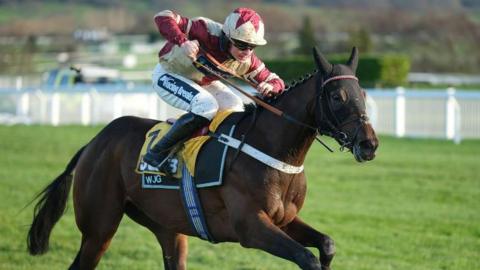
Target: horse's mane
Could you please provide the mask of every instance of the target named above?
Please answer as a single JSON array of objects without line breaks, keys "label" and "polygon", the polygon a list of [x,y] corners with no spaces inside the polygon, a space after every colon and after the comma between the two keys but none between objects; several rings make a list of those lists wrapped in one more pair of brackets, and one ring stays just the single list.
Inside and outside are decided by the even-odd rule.
[{"label": "horse's mane", "polygon": [[289,82],[285,88],[282,94],[279,95],[273,98],[266,100],[268,104],[274,105],[280,100],[287,97],[290,93],[294,92],[295,89],[299,86],[303,84],[312,77],[319,71],[315,69],[312,73],[307,73],[297,79],[295,79]]},{"label": "horse's mane", "polygon": [[[315,70],[311,73],[306,73],[305,75],[301,76],[297,79],[295,79],[288,83],[283,92],[283,93],[273,98],[265,99],[263,99],[265,102],[273,106],[280,100],[287,97],[290,93],[294,92],[295,89],[299,86],[303,84],[309,79],[315,75],[318,71],[319,70]],[[250,114],[254,111],[258,109],[262,110],[264,108],[260,106],[258,106],[253,102],[251,103],[245,103],[244,106],[244,111],[246,115]]]},{"label": "horse's mane", "polygon": [[298,79],[297,80],[293,80],[286,86],[285,91],[286,92],[292,88],[294,88],[299,85],[304,83],[305,81],[309,79],[319,71],[315,70],[311,73],[308,73],[302,76]]},{"label": "horse's mane", "polygon": [[[297,88],[303,84],[308,80],[319,72],[317,69],[314,69],[312,73],[307,73],[299,78],[300,79],[295,79],[290,82],[289,83],[284,90],[283,93],[273,98],[268,99],[265,101],[271,105],[275,105],[277,101],[287,96],[291,93]],[[339,68],[343,65],[339,65],[333,64],[331,74],[341,74]]]}]

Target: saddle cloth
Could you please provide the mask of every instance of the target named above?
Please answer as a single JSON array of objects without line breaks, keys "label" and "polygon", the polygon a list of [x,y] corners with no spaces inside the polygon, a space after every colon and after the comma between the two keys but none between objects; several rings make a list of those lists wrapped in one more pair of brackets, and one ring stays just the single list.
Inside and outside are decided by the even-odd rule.
[{"label": "saddle cloth", "polygon": [[[182,179],[182,169],[184,164],[193,179],[197,188],[222,185],[223,178],[223,165],[227,154],[228,146],[220,143],[216,140],[211,140],[211,136],[205,135],[194,137],[186,141],[170,160],[168,166],[172,166],[175,173],[171,176],[167,176],[157,170],[158,169],[149,165],[143,161],[143,157],[150,147],[156,143],[167,133],[171,126],[168,122],[160,122],[151,128],[146,134],[145,141],[139,155],[135,172],[142,175],[142,188],[171,189],[180,189],[179,179]],[[209,125],[209,132],[222,133],[232,135],[236,123],[239,119],[242,113],[229,111],[219,111]]]}]

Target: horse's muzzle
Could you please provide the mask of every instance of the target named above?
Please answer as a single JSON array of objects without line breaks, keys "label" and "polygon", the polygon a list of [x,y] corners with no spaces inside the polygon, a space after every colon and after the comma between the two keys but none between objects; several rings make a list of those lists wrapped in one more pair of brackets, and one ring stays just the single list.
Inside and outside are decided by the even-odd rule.
[{"label": "horse's muzzle", "polygon": [[375,157],[375,152],[378,146],[378,141],[375,137],[374,139],[364,140],[355,144],[352,149],[352,152],[356,160],[356,161],[361,162],[370,161],[374,159]]}]

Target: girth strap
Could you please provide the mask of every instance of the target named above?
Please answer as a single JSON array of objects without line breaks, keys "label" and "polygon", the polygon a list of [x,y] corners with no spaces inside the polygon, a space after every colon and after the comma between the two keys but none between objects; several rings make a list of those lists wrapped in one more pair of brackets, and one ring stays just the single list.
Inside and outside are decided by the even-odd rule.
[{"label": "girth strap", "polygon": [[[240,150],[246,154],[259,161],[265,164],[282,172],[289,174],[296,174],[301,173],[304,169],[304,165],[298,166],[294,166],[286,163],[282,161],[276,159],[264,153],[248,144],[244,143]],[[222,143],[236,149],[238,149],[241,143],[241,141],[234,138],[224,134],[220,135],[216,137],[220,143]]]},{"label": "girth strap", "polygon": [[200,238],[204,240],[208,240],[209,242],[216,243],[216,242],[210,233],[207,225],[198,193],[194,181],[185,165],[183,168],[183,177],[182,182],[180,188],[181,195],[187,215],[189,221],[191,225],[197,233]]}]

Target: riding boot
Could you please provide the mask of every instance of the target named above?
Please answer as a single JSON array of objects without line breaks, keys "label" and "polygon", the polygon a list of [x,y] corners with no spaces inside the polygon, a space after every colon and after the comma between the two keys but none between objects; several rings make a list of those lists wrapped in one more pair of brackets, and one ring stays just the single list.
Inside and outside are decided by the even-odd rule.
[{"label": "riding boot", "polygon": [[159,168],[160,171],[165,172],[165,166],[167,162],[165,162],[173,146],[179,142],[184,140],[188,138],[191,134],[200,128],[208,124],[210,122],[207,118],[188,112],[177,119],[173,125],[170,129],[157,144],[150,148],[143,158],[144,161],[150,165]]}]

